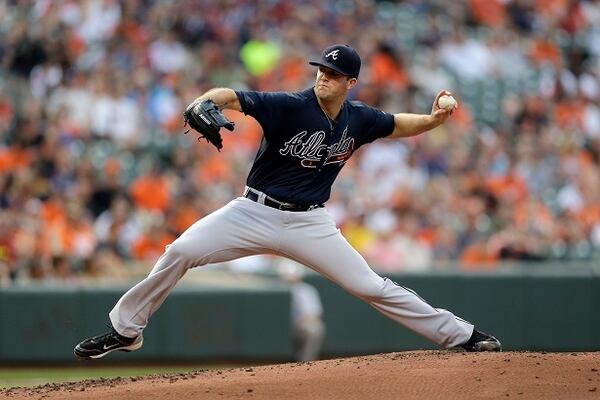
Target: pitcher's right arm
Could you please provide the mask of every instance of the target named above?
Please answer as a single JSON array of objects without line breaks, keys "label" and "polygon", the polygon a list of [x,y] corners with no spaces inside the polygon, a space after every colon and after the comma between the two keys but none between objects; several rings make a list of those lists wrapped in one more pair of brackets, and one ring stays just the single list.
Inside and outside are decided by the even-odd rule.
[{"label": "pitcher's right arm", "polygon": [[211,99],[220,109],[228,109],[232,110],[241,111],[241,106],[237,96],[234,90],[227,88],[213,88],[194,100],[193,104],[207,99]]}]

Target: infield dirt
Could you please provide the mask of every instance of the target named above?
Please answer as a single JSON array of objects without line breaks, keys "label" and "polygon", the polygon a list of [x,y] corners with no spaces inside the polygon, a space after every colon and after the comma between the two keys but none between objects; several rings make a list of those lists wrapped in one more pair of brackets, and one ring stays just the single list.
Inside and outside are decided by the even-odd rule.
[{"label": "infield dirt", "polygon": [[153,399],[171,400],[212,399],[336,399],[345,400],[420,399],[600,399],[600,353],[556,353],[534,352],[472,353],[449,351],[415,351],[319,361],[222,370],[203,371],[134,378],[99,379],[76,382],[46,385],[29,388],[0,389],[0,398],[17,399],[69,400],[80,399],[108,400]]}]

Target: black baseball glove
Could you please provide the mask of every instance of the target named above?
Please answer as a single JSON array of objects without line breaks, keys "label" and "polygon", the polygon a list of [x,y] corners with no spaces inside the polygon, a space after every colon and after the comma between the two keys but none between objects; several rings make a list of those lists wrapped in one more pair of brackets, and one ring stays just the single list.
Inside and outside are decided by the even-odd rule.
[{"label": "black baseball glove", "polygon": [[183,113],[185,125],[189,125],[190,129],[185,132],[186,134],[192,129],[198,132],[201,136],[197,139],[205,138],[210,143],[214,145],[219,151],[223,146],[223,141],[220,132],[220,128],[224,127],[232,132],[234,128],[234,123],[227,118],[212,100],[208,99],[200,102],[192,103]]}]

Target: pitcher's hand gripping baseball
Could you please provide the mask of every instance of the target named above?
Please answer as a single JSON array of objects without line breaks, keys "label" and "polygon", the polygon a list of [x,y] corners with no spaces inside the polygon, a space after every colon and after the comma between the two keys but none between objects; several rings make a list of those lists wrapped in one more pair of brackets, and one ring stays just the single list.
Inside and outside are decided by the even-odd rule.
[{"label": "pitcher's hand gripping baseball", "polygon": [[183,114],[185,125],[189,125],[190,129],[185,132],[186,134],[192,129],[198,132],[200,135],[199,139],[204,138],[210,143],[214,145],[219,151],[223,146],[223,141],[219,130],[223,127],[233,132],[235,124],[227,118],[212,100],[208,99],[200,102],[195,102],[189,105]]}]

